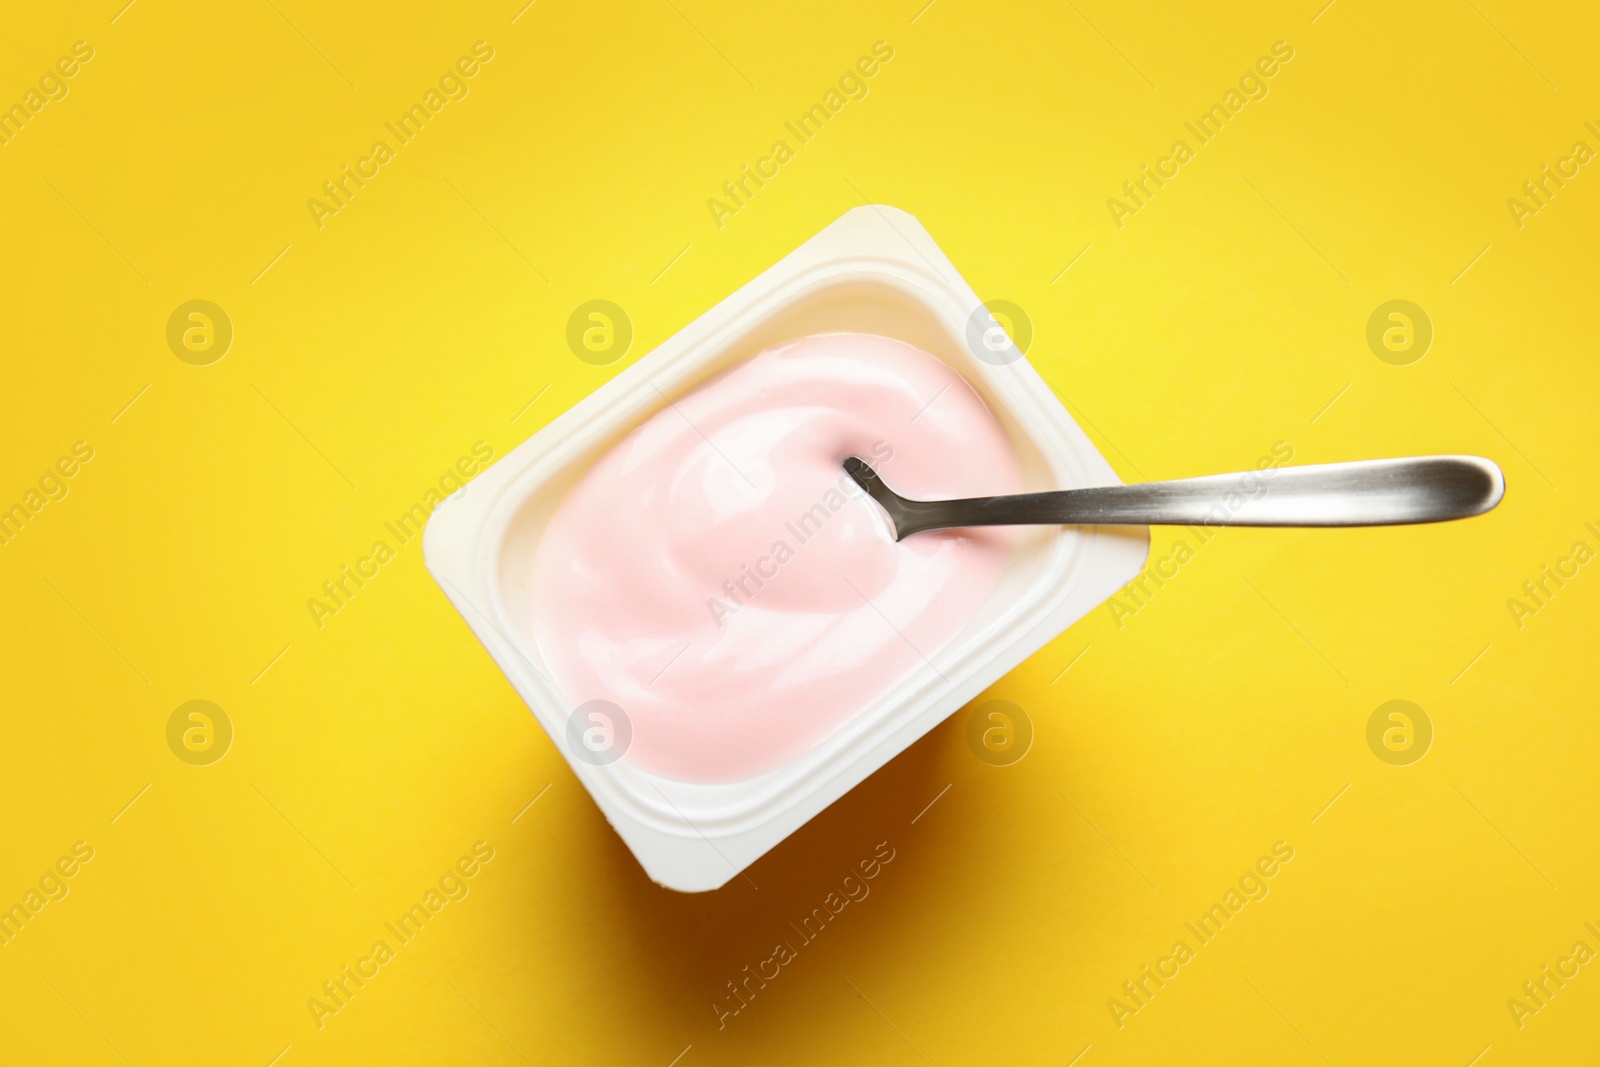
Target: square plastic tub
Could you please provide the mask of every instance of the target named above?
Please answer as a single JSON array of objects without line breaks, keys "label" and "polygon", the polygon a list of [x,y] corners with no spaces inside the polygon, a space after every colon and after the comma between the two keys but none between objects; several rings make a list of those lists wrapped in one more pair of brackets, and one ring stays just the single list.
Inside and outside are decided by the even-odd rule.
[{"label": "square plastic tub", "polygon": [[1019,458],[1026,491],[1119,484],[1111,468],[915,218],[892,207],[869,205],[850,211],[506,455],[431,515],[423,541],[427,567],[653,880],[677,891],[706,891],[721,886],[1133,578],[1147,559],[1147,529],[1033,527],[1020,536],[1006,571],[981,610],[916,673],[845,722],[811,750],[758,777],[726,784],[686,783],[647,773],[623,758],[601,765],[580,757],[568,736],[574,705],[553,683],[532,638],[531,566],[549,517],[578,478],[622,436],[707,378],[776,344],[816,333],[846,331],[879,334],[903,340],[945,361],[968,380],[1001,422]]}]

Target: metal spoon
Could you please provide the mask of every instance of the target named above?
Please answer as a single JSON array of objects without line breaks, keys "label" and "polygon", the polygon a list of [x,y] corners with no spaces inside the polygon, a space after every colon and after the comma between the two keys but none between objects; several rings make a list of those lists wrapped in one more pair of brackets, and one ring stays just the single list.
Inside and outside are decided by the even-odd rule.
[{"label": "metal spoon", "polygon": [[1184,524],[1313,527],[1399,525],[1444,521],[1480,515],[1497,506],[1504,493],[1504,477],[1496,464],[1482,457],[1450,455],[1349,462],[1223,474],[1170,481],[1001,496],[926,501],[903,498],[887,487],[872,467],[854,456],[844,460],[844,469],[888,514],[896,541],[926,530],[991,525],[1127,525]]}]

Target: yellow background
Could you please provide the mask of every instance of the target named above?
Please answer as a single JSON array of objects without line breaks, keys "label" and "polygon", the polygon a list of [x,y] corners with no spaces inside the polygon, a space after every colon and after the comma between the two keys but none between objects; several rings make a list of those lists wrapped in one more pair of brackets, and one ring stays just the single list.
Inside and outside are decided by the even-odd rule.
[{"label": "yellow background", "polygon": [[[79,439],[96,455],[0,554],[3,843],[0,904],[15,902],[79,839],[97,854],[0,954],[0,1062],[96,1064],[599,1063],[1021,1063],[1578,1064],[1600,1057],[1600,964],[1591,963],[1520,1030],[1505,1003],[1600,924],[1595,656],[1600,567],[1590,564],[1519,630],[1505,603],[1600,523],[1595,342],[1600,175],[1594,162],[1519,230],[1505,202],[1600,122],[1593,8],[1509,3],[1218,5],[821,3],[785,9],[699,0],[414,5],[107,1],[10,11],[0,43],[0,103],[16,100],[80,38],[96,55],[0,154],[5,332],[0,504],[9,508]],[[319,630],[305,604],[480,439],[502,454],[863,198],[916,214],[983,297],[1017,301],[1034,322],[1031,359],[1129,481],[1240,469],[1288,441],[1298,463],[1460,450],[1498,459],[1510,489],[1490,517],[1438,527],[1361,531],[1224,531],[1121,628],[1102,607],[990,690],[1031,716],[1034,748],[1010,768],[976,760],[957,715],[717,893],[686,897],[652,886],[426,573],[415,541]],[[320,231],[305,204],[479,39],[496,50],[469,87]],[[717,228],[704,203],[881,39],[895,58],[752,202]],[[1105,203],[1281,39],[1296,57],[1148,206],[1118,230]],[[496,858],[321,1030],[306,1003],[480,839]],[[1280,839],[1295,859],[1120,1030],[1106,1004]],[[871,888],[720,1032],[711,1004],[882,840],[896,851]],[[623,362],[592,368],[565,348],[567,315],[594,297],[626,307],[637,335]],[[1424,307],[1437,335],[1421,362],[1394,368],[1367,349],[1367,316],[1396,297]],[[224,307],[237,335],[220,363],[191,367],[166,347],[167,317],[192,298]],[[1436,737],[1420,763],[1391,767],[1367,748],[1367,717],[1396,697],[1425,708]],[[237,731],[221,762],[191,767],[166,746],[167,718],[188,699],[214,700]]]}]

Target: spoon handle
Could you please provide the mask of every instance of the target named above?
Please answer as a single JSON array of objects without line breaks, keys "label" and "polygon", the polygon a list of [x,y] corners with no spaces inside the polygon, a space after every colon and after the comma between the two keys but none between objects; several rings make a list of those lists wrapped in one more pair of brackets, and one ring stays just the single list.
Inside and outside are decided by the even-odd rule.
[{"label": "spoon handle", "polygon": [[908,500],[890,492],[875,475],[857,479],[890,514],[898,539],[925,530],[971,526],[1037,524],[1111,525],[1183,524],[1322,527],[1414,524],[1459,519],[1488,512],[1504,494],[1503,474],[1494,462],[1478,457],[1453,455],[1359,461],[1217,475],[1159,482],[991,497],[928,501]]}]

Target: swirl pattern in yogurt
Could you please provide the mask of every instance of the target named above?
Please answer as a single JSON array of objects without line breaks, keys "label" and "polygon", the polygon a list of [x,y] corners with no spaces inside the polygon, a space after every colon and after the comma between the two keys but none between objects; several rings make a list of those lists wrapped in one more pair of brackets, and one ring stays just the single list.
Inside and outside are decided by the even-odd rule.
[{"label": "swirl pattern in yogurt", "polygon": [[1015,493],[1022,487],[1018,463],[1005,432],[971,386],[945,362],[902,341],[862,333],[811,336],[762,352],[669,405],[617,443],[580,479],[552,516],[536,554],[531,585],[537,651],[572,705],[605,699],[625,710],[633,731],[626,759],[651,773],[691,782],[733,782],[769,771],[801,754],[915,672],[978,611],[1006,567],[1015,535],[1002,528],[929,532],[895,543],[882,514],[840,467],[850,454],[868,460],[903,495],[932,498]]}]

